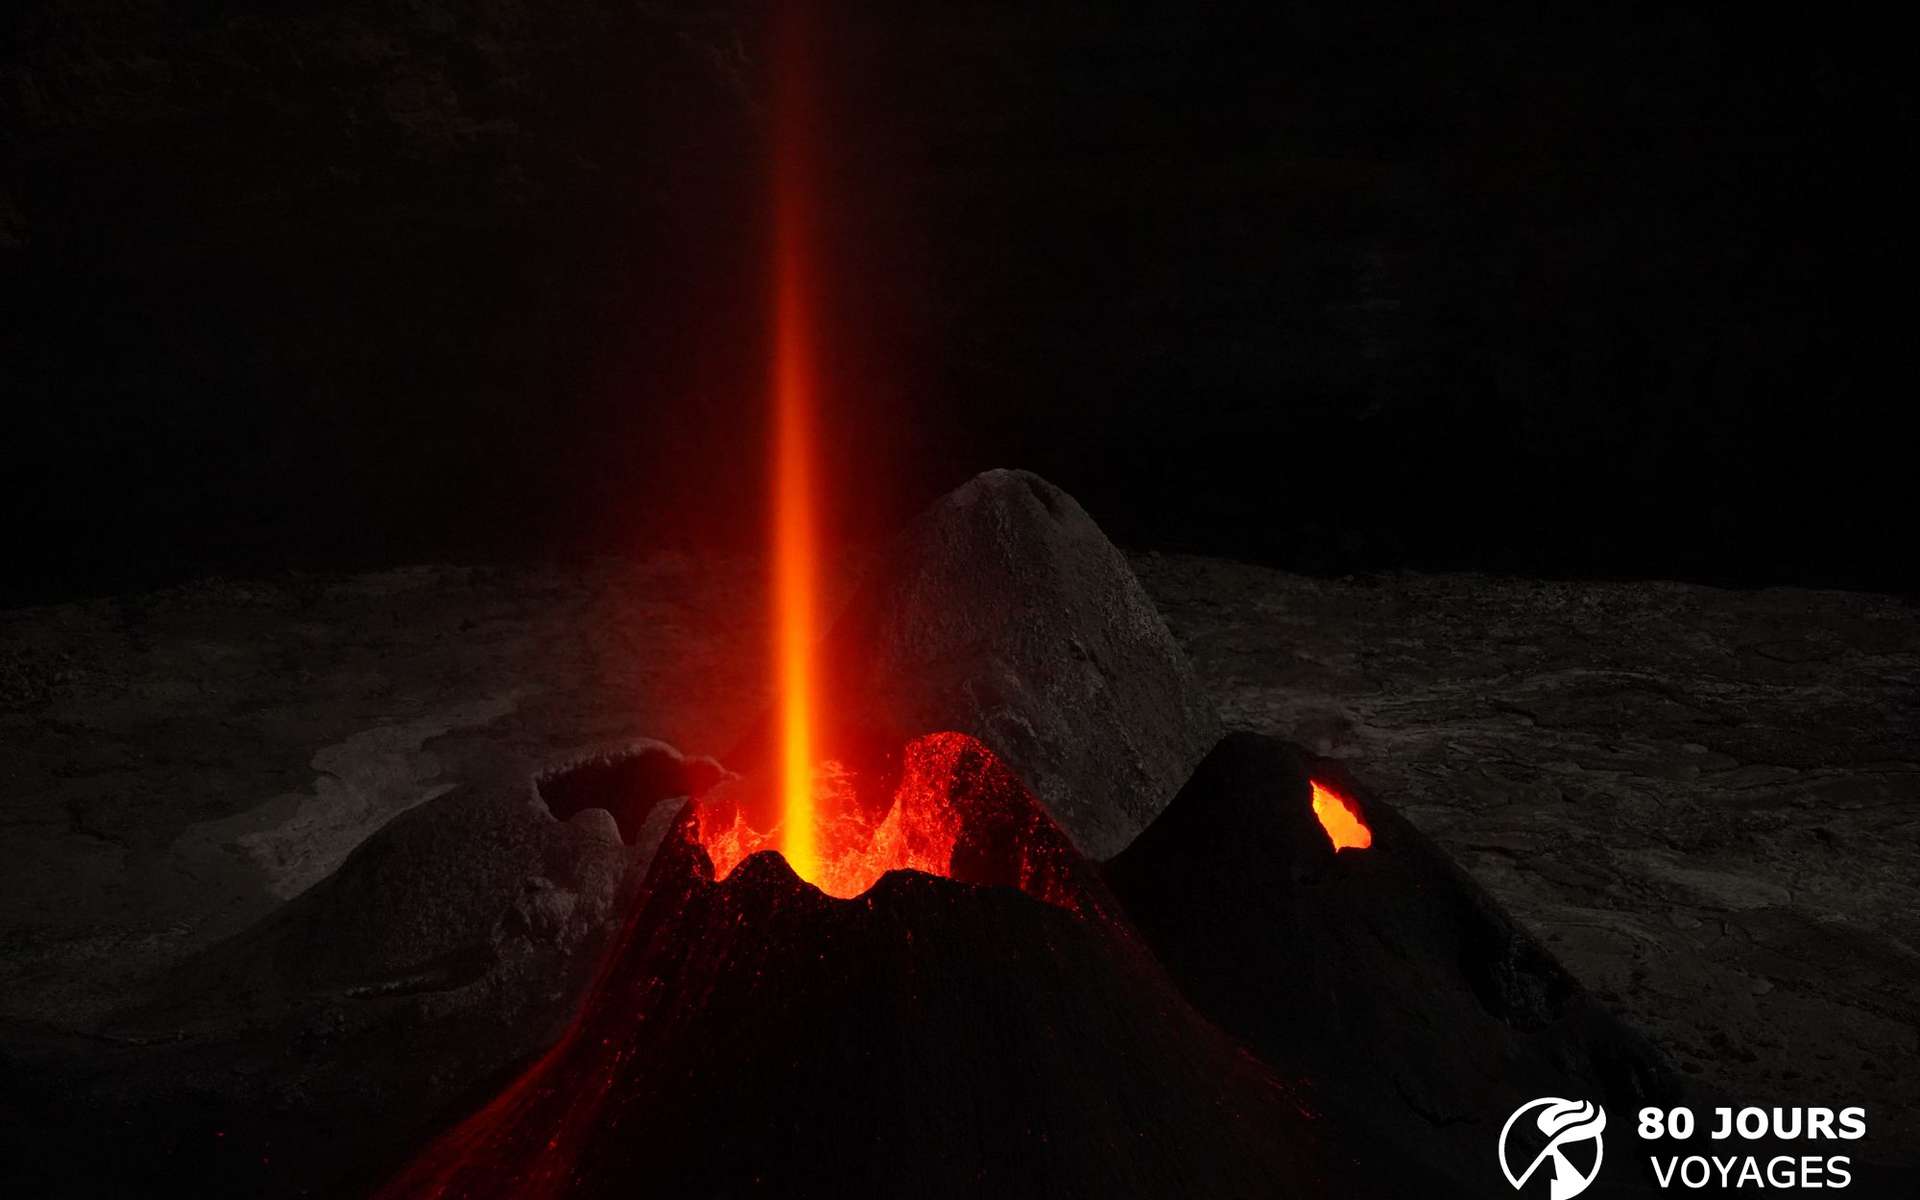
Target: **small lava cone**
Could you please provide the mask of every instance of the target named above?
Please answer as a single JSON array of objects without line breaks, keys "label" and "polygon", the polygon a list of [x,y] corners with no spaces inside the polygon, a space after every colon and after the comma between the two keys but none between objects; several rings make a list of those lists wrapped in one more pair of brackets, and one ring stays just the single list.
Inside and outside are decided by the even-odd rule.
[{"label": "small lava cone", "polygon": [[[718,882],[700,833],[732,835],[738,813],[689,805],[661,847],[627,927],[575,1025],[497,1099],[444,1134],[384,1189],[384,1197],[707,1195],[1135,1196],[1313,1194],[1330,1192],[1319,1131],[1283,1085],[1192,1011],[1124,926],[1109,918],[1113,900],[1030,793],[977,740],[948,733],[906,747],[891,805],[873,828],[894,819],[953,834],[943,872],[888,870],[854,899],[837,899],[798,879],[775,852],[745,853]],[[915,862],[939,868],[939,836],[918,840]]]},{"label": "small lava cone", "polygon": [[[1235,733],[1221,742],[1159,819],[1105,869],[1108,880],[1138,930],[1196,1008],[1286,1076],[1312,1080],[1308,1095],[1355,1164],[1371,1171],[1397,1159],[1431,1164],[1462,1190],[1484,1192],[1501,1121],[1522,1102],[1540,1096],[1585,1096],[1622,1115],[1675,1096],[1676,1083],[1657,1051],[1604,1010],[1447,855],[1384,802],[1366,799],[1337,766],[1270,737]],[[1632,1190],[1638,1181],[1617,1172],[1608,1186]]]}]

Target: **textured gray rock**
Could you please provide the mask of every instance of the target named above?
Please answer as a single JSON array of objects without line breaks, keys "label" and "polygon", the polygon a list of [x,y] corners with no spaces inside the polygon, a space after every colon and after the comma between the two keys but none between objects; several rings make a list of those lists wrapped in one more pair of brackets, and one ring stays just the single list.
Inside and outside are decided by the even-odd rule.
[{"label": "textured gray rock", "polygon": [[286,904],[312,866],[336,867],[358,843],[407,808],[462,789],[516,797],[547,768],[654,737],[707,753],[729,747],[763,703],[761,568],[752,560],[667,558],[636,564],[606,562],[558,574],[428,566],[352,577],[204,582],[132,598],[0,612],[0,822],[6,825],[0,881],[0,1030],[29,1025],[87,1033],[179,962],[266,919]]},{"label": "textured gray rock", "polygon": [[[663,743],[644,739],[620,751],[591,754],[535,775],[458,788],[405,811],[358,845],[338,869],[247,931],[194,955],[167,972],[151,993],[111,1015],[92,1036],[126,1048],[109,1075],[58,1098],[30,1082],[20,1091],[29,1107],[68,1102],[115,1110],[133,1131],[124,1160],[93,1165],[115,1190],[142,1190],[166,1146],[215,1136],[329,1171],[322,1190],[356,1191],[383,1162],[424,1134],[426,1123],[491,1087],[501,1074],[550,1045],[571,1016],[659,841],[624,842],[612,808],[632,813],[644,831],[722,773],[710,760],[685,758]],[[89,1042],[56,1038],[12,1052],[42,1080],[85,1081],[95,1049]],[[570,793],[603,801],[558,821],[541,790],[585,778]]]},{"label": "textured gray rock", "polygon": [[1217,720],[1190,667],[1125,559],[1072,497],[1030,472],[987,471],[938,501],[904,532],[835,627],[829,641],[834,693],[909,735],[954,728],[981,738],[1020,774],[1085,853],[1100,859],[1115,854],[1166,805],[1217,738]]},{"label": "textured gray rock", "polygon": [[[620,749],[585,755],[530,778],[464,788],[429,801],[396,818],[360,845],[334,873],[256,927],[192,960],[180,973],[178,993],[190,1007],[210,995],[257,1005],[262,998],[295,1000],[343,991],[358,995],[455,991],[479,980],[486,985],[473,1000],[490,1020],[553,1003],[571,1003],[577,971],[590,961],[618,915],[622,889],[645,873],[659,839],[624,840],[612,809],[633,813],[639,832],[677,813],[679,800],[702,791],[723,773],[710,759],[685,757],[666,743],[644,738]],[[557,820],[550,795],[564,788],[570,795],[603,801]],[[534,1011],[522,1036],[538,1042],[552,1024],[553,1014]]]},{"label": "textured gray rock", "polygon": [[308,792],[277,797],[241,813],[193,825],[174,843],[174,852],[184,861],[204,870],[217,870],[223,859],[233,859],[258,875],[269,892],[280,899],[292,899],[332,873],[356,846],[400,813],[453,787],[439,779],[440,765],[425,745],[452,730],[482,725],[512,712],[511,698],[488,696],[443,712],[363,731],[315,754],[310,764],[316,775]]},{"label": "textured gray rock", "polygon": [[[268,995],[290,998],[341,990],[368,993],[446,989],[461,986],[501,965],[532,955],[564,960],[592,941],[611,914],[632,853],[617,837],[610,842],[584,822],[557,822],[525,782],[521,787],[468,788],[428,801],[391,822],[357,848],[336,872],[255,928],[189,962],[183,982],[185,996],[245,997],[249,1005]],[[210,974],[226,980],[216,989],[204,986]]]},{"label": "textured gray rock", "polygon": [[[1659,583],[1556,583],[1459,575],[1321,580],[1212,559],[1142,555],[1132,564],[1230,726],[1281,734],[1341,760],[1451,854],[1599,998],[1655,1037],[1688,1076],[1753,1104],[1853,1095],[1874,1109],[1873,1152],[1919,1155],[1920,879],[1920,628],[1912,604],[1890,596],[1787,590],[1742,592]],[[136,1052],[103,1028],[103,1013],[140,997],[167,968],[287,906],[246,846],[219,872],[192,831],[286,797],[323,798],[321,754],[381,728],[445,729],[363,778],[439,791],[399,820],[442,820],[462,794],[525,804],[527,780],[586,747],[630,745],[647,734],[705,753],[730,748],[766,706],[764,566],[754,559],[665,557],[509,571],[430,566],[371,575],[204,582],[146,595],[0,613],[0,1061],[23,1081],[132,1065]],[[461,989],[310,1004],[312,1038],[334,1037],[330,1012],[436,1006],[472,994]],[[483,696],[515,697],[511,712],[467,726]],[[0,1164],[11,1134],[32,1143],[44,1127],[28,1119],[0,1129]],[[515,876],[488,923],[514,903],[525,876]],[[828,571],[828,587],[848,587],[852,572]],[[634,846],[659,836],[649,819]]]},{"label": "textured gray rock", "polygon": [[1686,1077],[1746,1103],[1805,1104],[1813,1094],[1858,1094],[1877,1116],[1859,1156],[1920,1156],[1920,793],[1920,625],[1911,602],[1874,594],[1777,589],[1743,592],[1664,582],[1572,583],[1470,576],[1399,576],[1331,581],[1195,557],[1149,555],[1134,564],[1233,728],[1286,735],[1347,764],[1374,794],[1386,795],[1551,949],[1583,984],[1671,1053]]}]

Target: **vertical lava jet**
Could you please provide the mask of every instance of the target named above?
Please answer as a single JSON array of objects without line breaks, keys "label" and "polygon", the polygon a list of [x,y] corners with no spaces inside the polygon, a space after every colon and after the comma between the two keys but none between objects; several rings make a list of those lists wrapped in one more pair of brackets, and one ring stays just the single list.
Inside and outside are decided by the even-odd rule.
[{"label": "vertical lava jet", "polygon": [[750,764],[744,781],[714,790],[697,808],[693,829],[722,881],[751,854],[776,849],[796,876],[835,898],[857,897],[891,869],[947,875],[956,849],[955,819],[946,796],[957,780],[958,742],[918,742],[903,748],[854,745],[889,735],[868,727],[856,738],[845,716],[828,714],[818,581],[824,509],[821,426],[828,398],[821,383],[827,289],[822,266],[824,97],[813,12],[805,0],[777,4],[771,32],[771,152],[770,156],[772,344],[769,463],[770,619],[776,696],[769,761]]},{"label": "vertical lava jet", "polygon": [[806,880],[818,876],[814,792],[819,685],[816,656],[818,517],[815,489],[816,354],[814,316],[818,296],[812,253],[815,236],[814,88],[805,3],[789,2],[778,6],[773,53],[773,126],[774,358],[772,380],[771,502],[773,635],[776,671],[781,850],[794,872]]}]

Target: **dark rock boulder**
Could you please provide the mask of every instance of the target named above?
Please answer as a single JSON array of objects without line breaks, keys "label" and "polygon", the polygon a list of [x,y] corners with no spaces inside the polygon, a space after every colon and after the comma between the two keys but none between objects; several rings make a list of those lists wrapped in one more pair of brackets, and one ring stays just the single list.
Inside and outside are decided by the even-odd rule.
[{"label": "dark rock boulder", "polygon": [[1023,778],[1084,853],[1099,860],[1115,854],[1162,809],[1217,737],[1217,719],[1182,653],[1122,555],[1072,497],[1030,472],[989,470],[938,501],[902,534],[831,633],[829,651],[834,695],[855,701],[872,725],[893,726],[907,736],[943,730],[963,731],[984,741]]}]

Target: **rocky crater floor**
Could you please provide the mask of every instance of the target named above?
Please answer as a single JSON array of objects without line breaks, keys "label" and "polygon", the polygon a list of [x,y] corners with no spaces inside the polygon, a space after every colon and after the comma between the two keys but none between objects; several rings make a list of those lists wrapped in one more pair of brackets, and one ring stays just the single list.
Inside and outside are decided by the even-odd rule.
[{"label": "rocky crater floor", "polygon": [[[1868,1104],[1875,1150],[1913,1157],[1920,1137],[1920,624],[1911,605],[1887,596],[1791,590],[1736,592],[1667,583],[1571,584],[1465,576],[1312,579],[1204,558],[1136,554],[1133,565],[1231,727],[1280,734],[1338,760],[1440,842],[1603,1000],[1652,1036],[1687,1074],[1743,1103]],[[724,755],[767,706],[760,567],[749,559],[660,557],[559,569],[415,568],[364,576],[206,582],[156,593],[0,614],[0,1052],[36,1039],[105,1037],[111,1015],[188,957],[256,923],[327,875],[390,818],[464,785],[535,778],[557,766],[657,738],[690,755]]]}]

